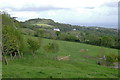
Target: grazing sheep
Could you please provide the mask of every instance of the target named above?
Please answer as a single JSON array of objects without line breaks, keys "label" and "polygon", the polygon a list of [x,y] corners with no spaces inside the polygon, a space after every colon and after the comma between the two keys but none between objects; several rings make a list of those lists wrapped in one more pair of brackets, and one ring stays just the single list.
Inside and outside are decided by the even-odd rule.
[{"label": "grazing sheep", "polygon": [[60,60],[58,61],[63,60],[69,60],[69,57],[72,55],[67,55],[69,56],[58,56],[57,55],[56,60]]}]

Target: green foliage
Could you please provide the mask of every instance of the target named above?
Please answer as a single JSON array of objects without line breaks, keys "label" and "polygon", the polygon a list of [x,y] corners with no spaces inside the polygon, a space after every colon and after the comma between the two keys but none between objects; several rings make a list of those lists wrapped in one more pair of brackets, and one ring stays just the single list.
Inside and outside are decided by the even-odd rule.
[{"label": "green foliage", "polygon": [[60,31],[56,31],[55,33],[57,37],[57,39],[60,39],[60,36],[61,32]]},{"label": "green foliage", "polygon": [[36,39],[28,38],[27,42],[30,50],[32,51],[32,54],[34,54],[36,50],[38,50],[40,48],[41,44],[41,39],[39,38],[40,39]]},{"label": "green foliage", "polygon": [[56,31],[56,35],[59,36],[61,34],[60,31]]},{"label": "green foliage", "polygon": [[44,49],[48,52],[57,53],[59,50],[59,45],[57,43],[53,42],[54,43],[49,43],[48,45],[44,46]]},{"label": "green foliage", "polygon": [[109,47],[113,46],[114,42],[114,39],[112,37],[108,36],[103,36],[101,40],[101,45],[104,46]]},{"label": "green foliage", "polygon": [[13,26],[13,19],[10,18],[10,15],[5,12],[3,12],[2,17],[2,25],[6,25]]},{"label": "green foliage", "polygon": [[2,33],[3,31],[2,37],[3,41],[2,39],[4,53],[7,54],[11,54],[15,51],[17,51],[17,54],[19,54],[19,52],[22,52],[23,41],[22,36],[20,33],[20,31],[15,29],[13,26],[5,25],[3,25],[2,28]]},{"label": "green foliage", "polygon": [[43,19],[38,18],[34,19],[31,19],[26,21],[25,23],[32,24],[47,24],[54,23],[54,21],[50,19]]},{"label": "green foliage", "polygon": [[35,31],[31,29],[27,28],[21,28],[18,30],[20,30],[22,34],[27,35],[35,36],[34,35]]},{"label": "green foliage", "polygon": [[59,36],[61,40],[72,41],[79,41],[79,40],[76,36],[69,34],[62,34]]},{"label": "green foliage", "polygon": [[34,36],[39,37],[43,37],[43,36],[45,32],[45,30],[41,29],[36,29],[38,30],[34,30],[36,31],[34,35]]},{"label": "green foliage", "polygon": [[106,61],[108,66],[111,65],[113,65],[113,63],[118,61],[118,55],[114,53],[109,53],[111,54],[106,55]]}]

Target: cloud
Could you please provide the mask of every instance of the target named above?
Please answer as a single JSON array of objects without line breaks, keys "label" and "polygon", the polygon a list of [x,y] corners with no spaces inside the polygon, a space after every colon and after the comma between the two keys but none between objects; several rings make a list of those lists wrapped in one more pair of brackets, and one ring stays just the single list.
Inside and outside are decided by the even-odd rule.
[{"label": "cloud", "polygon": [[43,11],[54,10],[58,10],[67,9],[69,8],[62,8],[51,6],[43,6],[37,7],[32,6],[28,7],[24,7],[19,9],[16,9],[16,11]]},{"label": "cloud", "polygon": [[107,2],[102,5],[102,6],[111,7],[118,7],[118,2]]},{"label": "cloud", "polygon": [[10,7],[0,8],[1,10],[14,11],[43,11],[56,10],[68,10],[70,8],[64,8],[56,7],[47,5],[45,6],[24,6],[20,8]]},{"label": "cloud", "polygon": [[47,18],[52,19],[58,22],[69,23],[104,23],[111,23],[115,24],[117,19],[117,8],[118,0],[0,0],[0,10],[4,10],[8,12],[12,16],[18,17],[18,20],[24,21],[25,20],[33,18]]},{"label": "cloud", "polygon": [[83,7],[86,9],[94,9],[96,7]]}]

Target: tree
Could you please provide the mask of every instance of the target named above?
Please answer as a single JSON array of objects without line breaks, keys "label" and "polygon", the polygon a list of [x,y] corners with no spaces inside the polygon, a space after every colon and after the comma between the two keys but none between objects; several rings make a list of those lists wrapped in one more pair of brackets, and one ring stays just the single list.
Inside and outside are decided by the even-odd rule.
[{"label": "tree", "polygon": [[18,56],[22,55],[20,53],[22,52],[22,48],[23,42],[22,36],[19,31],[14,29],[14,27],[7,26],[3,25],[3,30],[2,28],[3,33],[2,37],[3,41],[2,39],[3,47],[3,52],[5,57],[5,53],[7,56],[7,54],[11,55],[11,60],[13,56],[20,55]]},{"label": "tree", "polygon": [[113,38],[109,36],[103,36],[101,39],[101,45],[106,47],[110,47],[114,45],[115,42]]},{"label": "tree", "polygon": [[38,30],[34,30],[36,31],[34,35],[37,37],[43,37],[43,36],[45,32],[45,30],[40,29],[36,29]]},{"label": "tree", "polygon": [[22,40],[21,33],[20,35],[19,30],[16,30],[13,25],[14,25],[13,19],[10,17],[11,16],[6,13],[3,13],[2,16],[2,52],[3,58],[6,64],[8,64],[7,60],[6,55],[11,55],[11,58],[15,57],[14,56],[19,54],[20,56],[20,45],[22,45],[21,38]]},{"label": "tree", "polygon": [[59,45],[57,43],[53,42],[54,43],[49,43],[49,44],[44,46],[44,48],[46,51],[47,52],[57,53],[59,50]]},{"label": "tree", "polygon": [[57,36],[57,39],[59,39],[60,33],[61,35],[60,31],[57,31],[55,32]]},{"label": "tree", "polygon": [[32,55],[34,56],[35,52],[36,51],[40,48],[41,44],[41,39],[39,38],[36,39],[28,38],[27,42],[30,50],[32,51]]},{"label": "tree", "polygon": [[113,53],[109,53],[111,54],[106,55],[106,61],[108,66],[113,65],[113,63],[118,61],[118,55]]}]

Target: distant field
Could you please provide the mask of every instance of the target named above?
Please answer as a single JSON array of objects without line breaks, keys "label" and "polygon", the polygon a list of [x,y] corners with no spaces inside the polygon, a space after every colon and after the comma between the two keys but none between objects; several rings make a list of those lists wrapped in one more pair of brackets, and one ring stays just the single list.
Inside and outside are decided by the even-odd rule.
[{"label": "distant field", "polygon": [[[63,41],[53,40],[47,39],[43,39],[43,43],[44,43],[42,46],[49,43],[50,42],[56,42],[59,44],[60,50],[58,53],[47,53],[42,49],[44,48],[39,49],[36,54],[34,58],[33,57],[30,52],[26,52],[26,54],[20,59],[9,60],[9,64],[7,65],[3,65],[3,77],[6,78],[117,78],[118,73],[118,69],[109,68],[104,66],[100,66],[96,64],[96,57],[97,55],[102,53],[103,54],[115,53],[116,55],[118,52],[118,50],[117,49],[113,49],[101,47],[90,45],[79,43]],[[71,55],[70,58],[70,60],[61,61],[55,60],[55,56],[68,56],[66,55]],[[82,51],[83,49],[88,51]],[[25,38],[27,37],[29,36],[25,36]],[[33,38],[35,37],[30,37]]]},{"label": "distant field", "polygon": [[55,27],[47,24],[31,24],[34,25],[41,26],[47,28],[52,28]]}]

